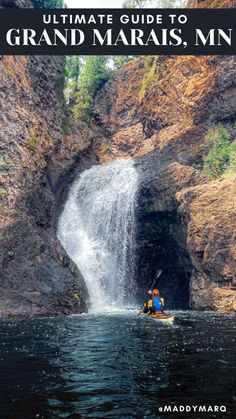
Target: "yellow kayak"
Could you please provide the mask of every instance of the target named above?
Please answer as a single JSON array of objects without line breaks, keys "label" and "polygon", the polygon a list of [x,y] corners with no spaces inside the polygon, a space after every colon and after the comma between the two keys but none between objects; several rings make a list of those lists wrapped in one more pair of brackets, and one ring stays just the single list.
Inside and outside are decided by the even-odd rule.
[{"label": "yellow kayak", "polygon": [[174,321],[175,316],[170,314],[162,313],[149,314],[141,312],[140,314],[143,314],[155,320],[159,321],[163,323],[172,324]]}]

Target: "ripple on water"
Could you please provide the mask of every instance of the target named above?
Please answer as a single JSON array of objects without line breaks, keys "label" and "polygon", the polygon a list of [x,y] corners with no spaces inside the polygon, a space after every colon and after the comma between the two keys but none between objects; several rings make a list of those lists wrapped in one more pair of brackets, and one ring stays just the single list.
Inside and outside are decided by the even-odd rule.
[{"label": "ripple on water", "polygon": [[189,404],[226,404],[228,411],[224,417],[232,417],[235,394],[235,378],[236,374],[235,359],[235,317],[219,315],[212,313],[177,312],[174,326],[160,324],[154,321],[137,316],[137,311],[131,309],[101,314],[93,312],[88,315],[72,316],[66,318],[25,320],[1,322],[0,347],[1,371],[0,394],[0,417],[28,418],[35,417],[69,417],[96,418],[145,417],[154,418],[159,417],[158,406],[166,403]]}]

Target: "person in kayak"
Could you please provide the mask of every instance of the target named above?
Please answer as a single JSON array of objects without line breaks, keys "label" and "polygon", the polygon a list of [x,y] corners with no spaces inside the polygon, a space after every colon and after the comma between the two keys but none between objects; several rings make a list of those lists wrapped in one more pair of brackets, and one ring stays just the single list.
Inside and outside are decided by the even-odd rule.
[{"label": "person in kayak", "polygon": [[153,297],[148,301],[147,306],[148,310],[148,314],[152,314],[160,312],[161,314],[164,310],[164,298],[162,297],[160,297],[160,291],[157,289],[152,289],[154,290],[149,290],[148,293]]}]

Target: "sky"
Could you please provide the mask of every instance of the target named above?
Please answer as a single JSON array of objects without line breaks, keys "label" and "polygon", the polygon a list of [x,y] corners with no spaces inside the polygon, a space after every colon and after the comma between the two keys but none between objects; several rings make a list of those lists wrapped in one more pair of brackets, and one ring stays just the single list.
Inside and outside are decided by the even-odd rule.
[{"label": "sky", "polygon": [[70,8],[77,8],[81,9],[86,8],[117,8],[122,7],[123,0],[66,0],[67,6]]}]

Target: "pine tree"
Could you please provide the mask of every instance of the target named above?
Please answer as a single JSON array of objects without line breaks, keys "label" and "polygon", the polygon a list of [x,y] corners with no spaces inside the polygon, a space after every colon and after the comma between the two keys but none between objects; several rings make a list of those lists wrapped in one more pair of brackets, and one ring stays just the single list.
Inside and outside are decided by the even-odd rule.
[{"label": "pine tree", "polygon": [[81,56],[67,56],[66,58],[65,73],[66,96],[71,104],[74,104],[76,100],[76,97],[78,93],[78,89],[79,79],[80,74],[83,63],[82,64],[83,57]]},{"label": "pine tree", "polygon": [[82,120],[86,122],[90,122],[92,115],[92,109],[94,97],[99,88],[101,88],[105,82],[111,74],[111,70],[108,66],[108,56],[88,56],[85,60],[79,79],[78,86],[78,92],[76,100],[76,104],[73,110],[75,116]]}]

